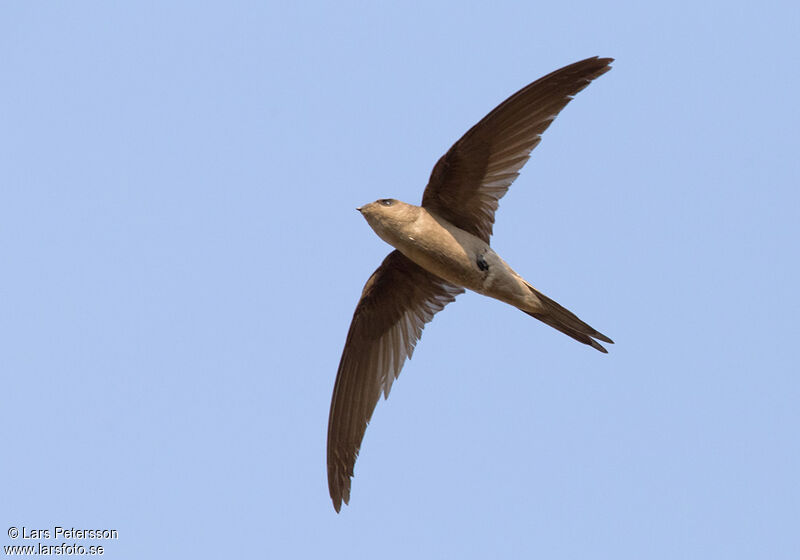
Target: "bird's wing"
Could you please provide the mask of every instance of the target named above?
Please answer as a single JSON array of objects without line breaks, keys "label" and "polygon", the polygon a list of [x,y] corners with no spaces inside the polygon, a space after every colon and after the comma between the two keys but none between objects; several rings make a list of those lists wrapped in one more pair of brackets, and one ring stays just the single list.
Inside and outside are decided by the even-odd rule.
[{"label": "bird's wing", "polygon": [[539,143],[541,135],[570,100],[593,80],[609,70],[613,59],[593,57],[567,66],[537,80],[509,97],[460,138],[435,165],[422,199],[422,206],[489,243],[498,202],[518,175],[534,147]]},{"label": "bird's wing", "polygon": [[367,282],[355,311],[347,337],[335,382],[329,418],[327,460],[329,490],[335,509],[340,510],[342,501],[348,503],[354,466],[366,428],[382,392],[387,398],[394,379],[398,376],[406,358],[410,358],[426,323],[465,289],[449,283],[428,272],[396,250],[389,254]]}]

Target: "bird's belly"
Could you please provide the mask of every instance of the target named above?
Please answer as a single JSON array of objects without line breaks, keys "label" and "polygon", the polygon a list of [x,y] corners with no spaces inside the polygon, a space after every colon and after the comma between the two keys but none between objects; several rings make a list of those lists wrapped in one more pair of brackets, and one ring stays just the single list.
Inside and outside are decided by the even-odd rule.
[{"label": "bird's belly", "polygon": [[410,223],[401,228],[380,232],[388,234],[380,236],[418,265],[430,272],[454,284],[471,289],[477,288],[480,277],[474,258],[477,251],[488,249],[488,244],[474,236],[449,224],[445,227],[442,222],[426,214],[414,223]]},{"label": "bird's belly", "polygon": [[432,220],[425,223],[416,231],[408,231],[394,245],[408,258],[430,272],[449,282],[491,297],[507,300],[504,287],[509,287],[509,275],[514,273],[491,248],[481,239],[442,220]]},{"label": "bird's belly", "polygon": [[457,243],[436,244],[432,247],[424,242],[417,242],[414,238],[409,240],[397,248],[411,260],[430,272],[451,283],[477,291],[481,289],[482,276],[475,262],[471,251]]},{"label": "bird's belly", "polygon": [[416,220],[401,227],[377,231],[381,237],[422,268],[451,283],[490,297],[515,305],[526,298],[528,291],[520,277],[481,239],[426,211]]}]

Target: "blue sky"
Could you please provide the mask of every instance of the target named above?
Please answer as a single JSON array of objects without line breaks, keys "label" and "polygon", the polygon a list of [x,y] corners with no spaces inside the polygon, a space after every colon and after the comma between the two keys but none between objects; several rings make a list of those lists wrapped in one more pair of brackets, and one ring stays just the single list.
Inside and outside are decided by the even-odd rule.
[{"label": "blue sky", "polygon": [[[800,420],[797,360],[800,211],[797,107],[800,7],[791,2],[527,3],[16,2],[0,6],[0,337],[3,527],[117,528],[120,539],[103,543],[110,558],[185,557],[416,557],[664,558],[796,558],[800,556]],[[472,125],[515,90],[556,68],[592,55],[615,57],[614,69],[582,92],[559,116],[500,206],[492,246],[529,281],[617,342],[604,356],[496,301],[465,293],[435,318],[369,427],[356,468],[351,505],[335,515],[326,488],[325,443],[330,394],[347,328],[363,284],[389,250],[353,208],[383,196],[418,202],[434,162]],[[1,544],[27,544],[4,536]]]}]

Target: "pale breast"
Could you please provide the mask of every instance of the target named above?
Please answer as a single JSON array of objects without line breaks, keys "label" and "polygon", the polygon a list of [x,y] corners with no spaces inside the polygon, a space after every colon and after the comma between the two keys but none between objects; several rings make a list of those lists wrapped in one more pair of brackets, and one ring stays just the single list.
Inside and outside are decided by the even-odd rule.
[{"label": "pale breast", "polygon": [[406,228],[393,245],[414,262],[440,277],[452,283],[477,291],[482,291],[484,280],[488,271],[481,268],[478,257],[492,251],[487,244],[473,235],[424,210],[413,223]]}]

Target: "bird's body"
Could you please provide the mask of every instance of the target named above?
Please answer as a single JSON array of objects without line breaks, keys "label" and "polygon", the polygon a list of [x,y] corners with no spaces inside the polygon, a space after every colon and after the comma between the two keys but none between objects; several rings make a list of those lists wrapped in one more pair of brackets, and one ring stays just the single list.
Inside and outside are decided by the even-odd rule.
[{"label": "bird's body", "polygon": [[541,304],[527,287],[525,281],[485,242],[476,236],[459,228],[425,208],[390,199],[369,204],[359,209],[379,237],[397,249],[406,257],[424,269],[453,284],[499,300],[529,312],[541,312]]},{"label": "bird's body", "polygon": [[613,342],[526,282],[489,245],[497,204],[519,173],[542,134],[565,105],[592,80],[609,70],[611,60],[594,57],[566,66],[526,86],[499,105],[455,143],[433,169],[420,206],[383,198],[358,209],[379,237],[395,248],[367,281],[355,311],[340,362],[333,393],[328,427],[328,477],[330,494],[337,512],[343,502],[348,503],[353,469],[367,425],[382,392],[387,397],[392,384],[419,339],[425,324],[466,289],[506,302],[571,337],[602,352],[607,352],[597,341]]}]

